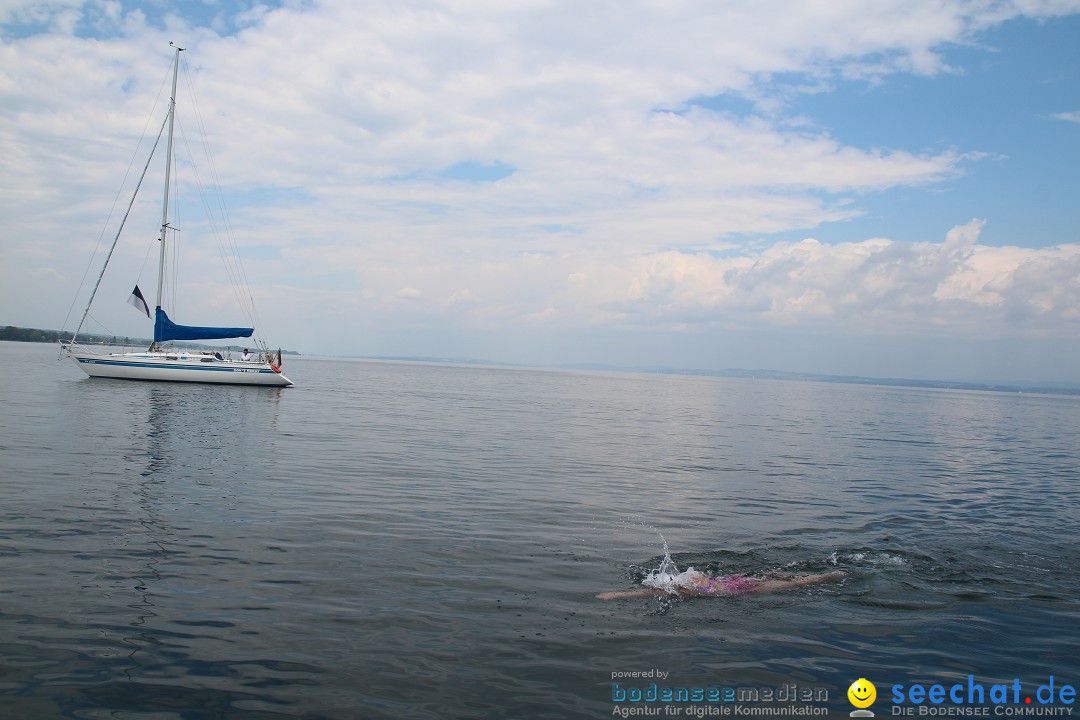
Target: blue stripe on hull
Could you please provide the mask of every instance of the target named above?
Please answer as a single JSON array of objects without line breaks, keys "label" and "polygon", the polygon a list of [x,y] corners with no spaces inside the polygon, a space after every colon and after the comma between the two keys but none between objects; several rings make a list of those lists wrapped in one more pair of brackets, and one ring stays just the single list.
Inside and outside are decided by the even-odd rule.
[{"label": "blue stripe on hull", "polygon": [[112,360],[75,358],[81,363],[94,364],[144,369],[188,370],[207,371],[225,373],[243,373],[276,374],[272,369],[252,368],[217,368],[212,366],[188,365],[119,361]]}]

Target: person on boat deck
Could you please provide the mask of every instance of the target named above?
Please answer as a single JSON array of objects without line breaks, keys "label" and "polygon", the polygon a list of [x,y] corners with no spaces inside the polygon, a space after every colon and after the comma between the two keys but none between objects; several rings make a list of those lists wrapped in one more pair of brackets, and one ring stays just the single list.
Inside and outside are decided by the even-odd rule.
[{"label": "person on boat deck", "polygon": [[716,576],[693,570],[689,570],[673,578],[672,587],[651,587],[639,590],[606,592],[596,595],[599,600],[610,600],[627,598],[672,596],[677,597],[718,596],[735,596],[753,593],[769,593],[796,587],[839,581],[848,575],[842,571],[797,577],[792,579],[753,578],[740,575]]},{"label": "person on boat deck", "polygon": [[247,348],[243,348],[243,353],[241,357],[241,361],[249,361],[251,360],[251,356]]}]

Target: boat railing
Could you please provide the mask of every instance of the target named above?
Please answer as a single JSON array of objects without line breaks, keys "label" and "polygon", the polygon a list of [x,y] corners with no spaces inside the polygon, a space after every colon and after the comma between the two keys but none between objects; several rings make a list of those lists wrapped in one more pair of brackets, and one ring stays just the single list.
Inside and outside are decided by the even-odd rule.
[{"label": "boat railing", "polygon": [[[164,354],[170,359],[177,359],[182,355],[186,355],[192,358],[204,358],[222,362],[249,363],[253,365],[268,365],[275,366],[275,356],[273,352],[267,351],[260,351],[251,355],[248,360],[233,356],[232,352],[228,350],[186,349],[178,348],[171,345],[159,345],[146,352]],[[83,344],[74,339],[68,340],[60,339],[58,343],[60,347],[60,354],[58,359],[62,359],[74,352],[103,356],[109,354],[101,351],[104,347],[121,348],[130,352],[137,352],[142,348],[124,344],[112,344],[102,343]]]}]

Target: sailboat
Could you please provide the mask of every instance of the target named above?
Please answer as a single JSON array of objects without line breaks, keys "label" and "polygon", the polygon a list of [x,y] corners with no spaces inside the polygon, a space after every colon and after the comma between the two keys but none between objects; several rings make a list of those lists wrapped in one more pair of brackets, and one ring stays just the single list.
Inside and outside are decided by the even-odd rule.
[{"label": "sailboat", "polygon": [[[157,297],[154,328],[154,341],[146,351],[102,354],[80,345],[77,341],[116,245],[114,239],[81,321],[70,341],[61,341],[61,354],[70,358],[91,377],[154,381],[169,381],[285,387],[293,384],[281,371],[281,350],[274,356],[266,346],[253,357],[246,351],[239,361],[224,357],[217,351],[179,349],[165,344],[175,340],[183,341],[253,337],[254,327],[220,327],[180,325],[172,321],[162,307],[167,236],[169,228],[169,185],[172,166],[177,80],[181,48],[170,43],[174,49],[172,85],[168,114],[162,130],[168,127],[165,169],[165,188],[160,236]],[[149,310],[137,285],[130,301],[149,315]],[[149,159],[139,182],[140,187],[149,165]],[[126,214],[120,226],[122,232]]]}]

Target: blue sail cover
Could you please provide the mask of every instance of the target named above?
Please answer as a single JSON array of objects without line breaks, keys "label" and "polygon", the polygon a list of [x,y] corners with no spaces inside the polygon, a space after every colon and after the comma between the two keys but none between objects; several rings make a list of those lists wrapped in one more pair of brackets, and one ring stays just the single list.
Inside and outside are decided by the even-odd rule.
[{"label": "blue sail cover", "polygon": [[160,306],[156,308],[154,339],[156,343],[172,340],[190,340],[252,337],[254,328],[226,327],[207,327],[178,325],[171,321]]}]

